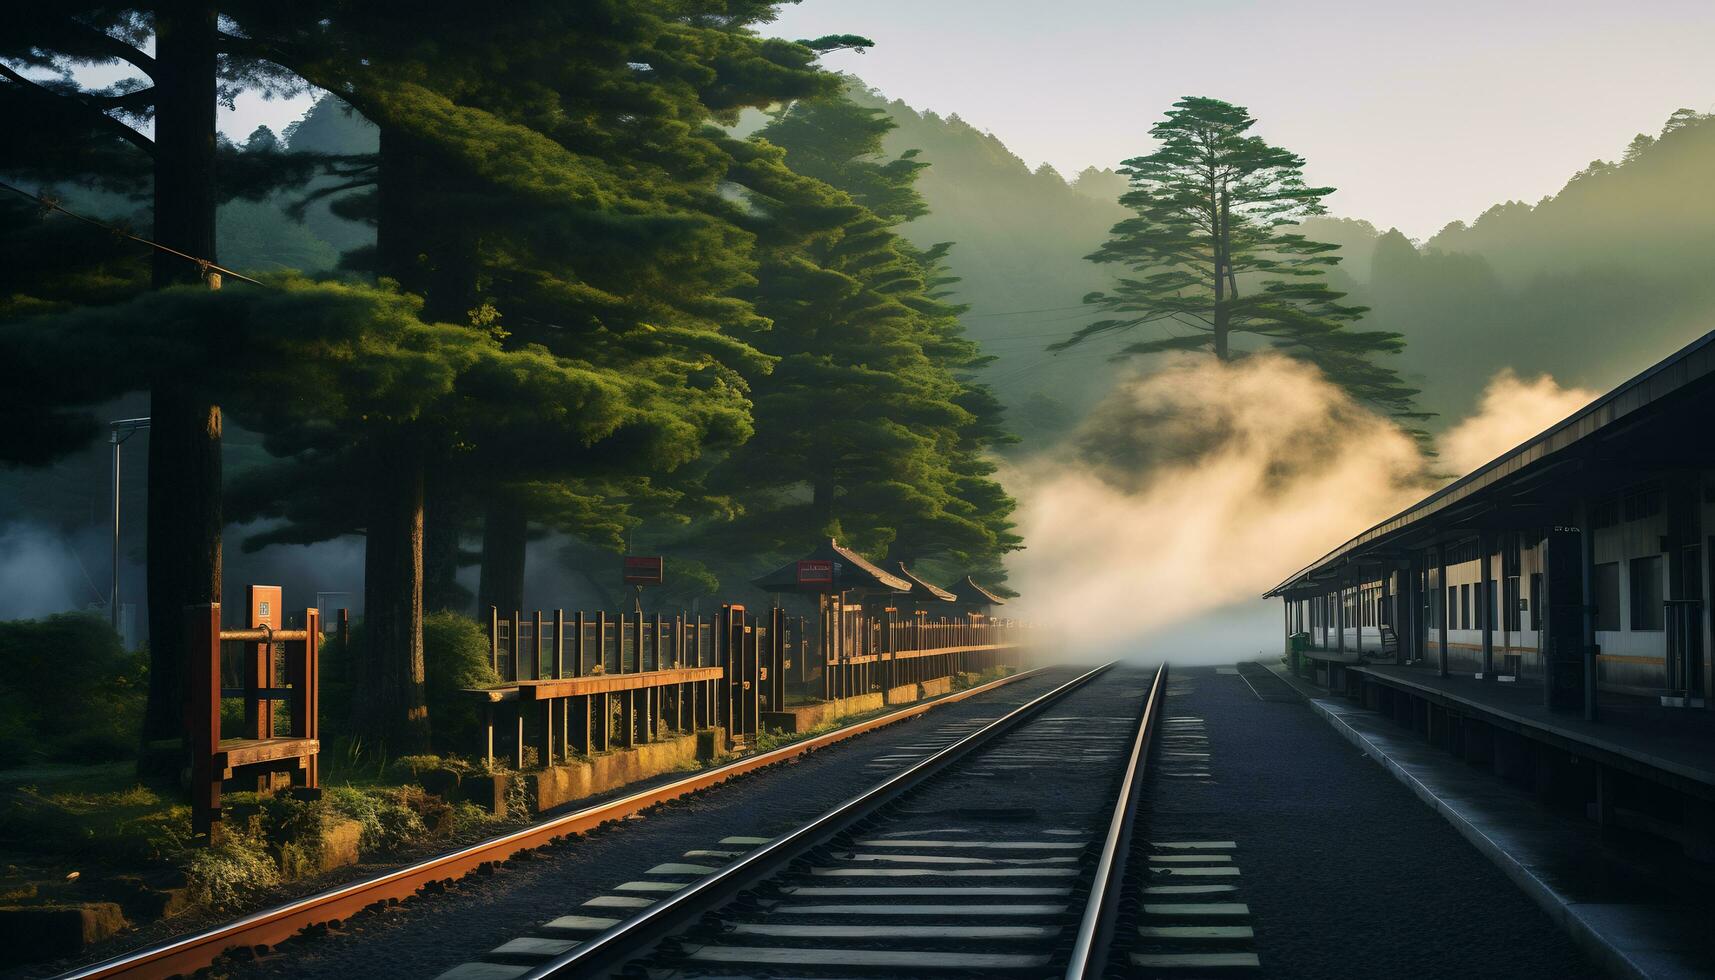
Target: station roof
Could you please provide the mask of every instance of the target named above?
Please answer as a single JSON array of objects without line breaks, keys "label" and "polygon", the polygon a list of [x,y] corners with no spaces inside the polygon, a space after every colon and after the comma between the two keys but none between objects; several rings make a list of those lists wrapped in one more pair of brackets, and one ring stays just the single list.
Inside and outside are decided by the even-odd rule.
[{"label": "station roof", "polygon": [[932,584],[917,576],[908,569],[902,560],[898,565],[898,575],[911,583],[910,598],[923,601],[955,602],[957,597],[953,593]]},{"label": "station roof", "polygon": [[[1615,447],[1635,460],[1647,456],[1638,428],[1695,399],[1715,394],[1715,331],[1701,337],[1523,443],[1342,544],[1266,592],[1264,598],[1280,596],[1309,582],[1339,565],[1381,551],[1420,527],[1449,519],[1507,496],[1540,489],[1542,478],[1559,470],[1561,463],[1591,455],[1593,449]],[[1680,435],[1692,435],[1697,449],[1707,452],[1708,436],[1687,417],[1687,425],[1670,427],[1663,435],[1676,444],[1669,450],[1688,460],[1692,447]]]},{"label": "station roof", "polygon": [[959,582],[954,585],[952,591],[956,600],[964,603],[975,604],[1004,605],[1005,600],[997,596],[974,581],[968,574]]},{"label": "station roof", "polygon": [[863,589],[881,592],[911,592],[911,582],[876,566],[855,552],[840,545],[835,539],[830,538],[800,559],[793,560],[754,580],[753,584],[764,591],[775,592],[822,591],[805,589],[798,581],[798,562],[802,560],[823,560],[833,562],[834,586],[835,591]]}]

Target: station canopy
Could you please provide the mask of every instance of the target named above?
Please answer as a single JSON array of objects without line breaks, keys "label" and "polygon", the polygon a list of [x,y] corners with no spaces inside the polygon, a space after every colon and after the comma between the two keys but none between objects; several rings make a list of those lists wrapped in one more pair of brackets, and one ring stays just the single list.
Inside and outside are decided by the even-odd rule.
[{"label": "station canopy", "polygon": [[[911,582],[876,566],[855,552],[842,546],[831,538],[801,558],[791,561],[752,581],[756,587],[769,592],[841,592],[856,590],[871,593],[907,593],[913,590]],[[832,569],[832,588],[807,586],[799,580],[800,561],[830,562]]]},{"label": "station canopy", "polygon": [[1311,595],[1326,591],[1330,584],[1400,566],[1413,554],[1427,548],[1466,539],[1486,530],[1548,527],[1574,520],[1579,502],[1620,490],[1673,468],[1715,465],[1715,428],[1706,421],[1715,415],[1715,332],[1708,333],[1537,435],[1342,544],[1264,593],[1264,598]]},{"label": "station canopy", "polygon": [[954,602],[958,599],[954,594],[922,579],[910,571],[904,562],[898,562],[898,575],[911,583],[910,598],[922,602]]}]

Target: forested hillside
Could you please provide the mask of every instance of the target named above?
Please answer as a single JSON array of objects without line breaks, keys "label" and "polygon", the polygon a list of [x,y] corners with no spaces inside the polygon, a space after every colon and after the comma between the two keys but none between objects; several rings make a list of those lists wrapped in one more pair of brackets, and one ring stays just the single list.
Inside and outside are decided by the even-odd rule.
[{"label": "forested hillside", "polygon": [[1366,222],[1314,219],[1305,226],[1307,235],[1344,245],[1341,271],[1354,299],[1373,307],[1372,322],[1407,335],[1402,366],[1423,383],[1425,407],[1441,414],[1430,426],[1443,427],[1469,411],[1491,372],[1508,365],[1522,374],[1550,373],[1563,383],[1601,389],[1611,386],[1715,326],[1715,193],[1710,192],[1710,175],[1715,172],[1715,118],[1682,110],[1669,119],[1659,136],[1638,135],[1615,162],[1597,161],[1571,178],[1560,192],[1533,205],[1516,201],[1495,205],[1469,225],[1455,221],[1420,246],[1396,231],[1380,232]]},{"label": "forested hillside", "polygon": [[1008,420],[1026,452],[1064,430],[1098,398],[1114,374],[1105,357],[1117,344],[1106,341],[1086,349],[1052,356],[1042,349],[1091,318],[1080,302],[1085,294],[1107,286],[1113,272],[1084,260],[1126,213],[1117,202],[1126,181],[1110,170],[1088,169],[1069,181],[1049,166],[1033,170],[998,138],[974,127],[956,115],[921,111],[854,86],[854,97],[866,104],[884,107],[897,126],[884,143],[890,154],[916,148],[928,166],[917,185],[930,210],[900,230],[919,247],[952,241],[946,266],[960,280],[949,288],[952,298],[971,307],[962,320],[970,337],[996,359],[984,375],[1009,408]]}]

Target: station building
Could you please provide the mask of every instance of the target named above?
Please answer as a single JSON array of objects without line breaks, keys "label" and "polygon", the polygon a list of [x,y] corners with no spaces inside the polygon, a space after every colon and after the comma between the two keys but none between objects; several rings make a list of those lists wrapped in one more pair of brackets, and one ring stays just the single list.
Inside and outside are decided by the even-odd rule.
[{"label": "station building", "polygon": [[[1653,807],[1682,831],[1715,815],[1715,672],[1710,671],[1712,585],[1715,581],[1715,334],[1711,332],[1539,434],[1329,551],[1266,593],[1285,601],[1283,629],[1293,666],[1304,676],[1392,713],[1450,749],[1545,784],[1568,759],[1589,762],[1578,779],[1589,784],[1598,818],[1611,816],[1621,776],[1669,793]],[[1710,849],[1707,825],[1689,846]]]}]

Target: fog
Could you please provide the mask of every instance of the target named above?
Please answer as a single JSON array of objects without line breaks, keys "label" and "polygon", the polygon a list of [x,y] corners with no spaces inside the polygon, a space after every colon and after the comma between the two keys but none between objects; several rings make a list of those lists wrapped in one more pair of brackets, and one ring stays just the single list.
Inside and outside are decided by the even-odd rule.
[{"label": "fog", "polygon": [[1188,357],[1122,380],[1064,446],[1009,468],[1004,478],[1020,500],[1020,526],[1028,547],[1014,560],[1012,583],[1023,595],[1014,608],[1056,631],[1052,646],[1069,657],[1165,656],[1182,663],[1230,662],[1281,648],[1281,607],[1258,597],[1290,574],[1435,488],[1450,468],[1464,473],[1588,402],[1591,393],[1562,387],[1546,376],[1525,380],[1506,370],[1492,377],[1477,414],[1453,424],[1442,441],[1442,457],[1429,459],[1396,423],[1363,408],[1305,364],[1265,354],[1228,364]]},{"label": "fog", "polygon": [[1525,380],[1509,369],[1499,372],[1491,378],[1481,397],[1477,412],[1450,428],[1437,440],[1441,467],[1447,472],[1458,475],[1469,473],[1499,454],[1529,439],[1590,402],[1597,396],[1598,392],[1576,387],[1563,387],[1547,374]]}]

